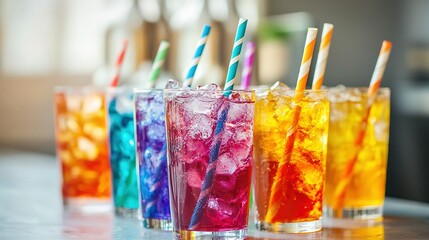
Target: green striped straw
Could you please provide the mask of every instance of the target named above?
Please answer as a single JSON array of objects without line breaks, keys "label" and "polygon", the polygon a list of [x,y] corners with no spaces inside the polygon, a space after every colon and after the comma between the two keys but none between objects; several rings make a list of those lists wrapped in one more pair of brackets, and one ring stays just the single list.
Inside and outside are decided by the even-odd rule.
[{"label": "green striped straw", "polygon": [[149,79],[151,88],[154,88],[155,86],[156,81],[158,78],[160,74],[162,66],[163,66],[166,59],[167,52],[170,45],[167,41],[161,41],[159,48],[153,63]]},{"label": "green striped straw", "polygon": [[228,69],[227,76],[224,88],[225,91],[224,94],[227,98],[228,97],[233,89],[235,80],[241,51],[242,50],[243,40],[245,33],[247,25],[248,20],[246,19],[240,18],[239,21],[235,38],[234,45],[232,51]]}]

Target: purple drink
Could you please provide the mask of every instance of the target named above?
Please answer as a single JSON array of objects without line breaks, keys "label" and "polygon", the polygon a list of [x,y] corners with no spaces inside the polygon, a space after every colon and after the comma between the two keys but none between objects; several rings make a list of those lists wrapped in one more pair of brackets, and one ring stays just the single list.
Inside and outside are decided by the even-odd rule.
[{"label": "purple drink", "polygon": [[168,183],[165,133],[164,103],[162,90],[135,90],[135,113],[136,131],[137,151],[139,175],[139,180],[141,207],[143,222],[143,226],[147,228],[159,228],[165,230],[172,230],[171,224]]},{"label": "purple drink", "polygon": [[[234,91],[228,99],[223,95],[223,91],[214,88],[210,90],[165,90],[164,95],[166,103],[166,119],[168,150],[168,163],[173,226],[177,237],[186,239],[190,232],[196,236],[244,236],[247,228],[252,161],[253,157],[253,129],[254,95],[253,91]],[[225,117],[223,127],[216,129],[222,116]],[[213,173],[212,179],[208,180],[211,173]]]}]

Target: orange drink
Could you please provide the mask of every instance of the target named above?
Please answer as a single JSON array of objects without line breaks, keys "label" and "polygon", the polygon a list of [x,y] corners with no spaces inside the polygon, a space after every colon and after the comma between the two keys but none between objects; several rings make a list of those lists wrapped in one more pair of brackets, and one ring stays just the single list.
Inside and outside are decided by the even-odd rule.
[{"label": "orange drink", "polygon": [[55,89],[55,120],[57,157],[61,164],[62,174],[62,189],[63,201],[66,206],[82,206],[96,204],[108,205],[110,201],[111,191],[111,176],[109,160],[107,131],[106,130],[106,115],[105,96],[104,91],[88,87],[84,88],[60,87]]},{"label": "orange drink", "polygon": [[[362,122],[367,113],[368,97],[367,88],[332,88],[329,95],[331,106],[328,147],[327,170],[325,196],[326,215],[331,217],[369,219],[382,217],[382,206],[384,201],[388,151],[390,104],[390,91],[387,87],[379,89],[364,123],[366,127],[361,144],[357,144],[356,140],[362,126]],[[348,165],[351,159],[357,159],[352,169]],[[352,171],[349,177],[344,176],[346,171]]]},{"label": "orange drink", "polygon": [[[256,225],[258,229],[277,232],[313,232],[321,229],[322,204],[327,146],[329,110],[329,104],[326,91],[320,91],[310,90],[300,91],[280,89],[257,94],[255,104],[254,149],[255,153],[254,184],[254,193],[256,208]],[[299,100],[294,99],[297,93],[303,97]]]}]

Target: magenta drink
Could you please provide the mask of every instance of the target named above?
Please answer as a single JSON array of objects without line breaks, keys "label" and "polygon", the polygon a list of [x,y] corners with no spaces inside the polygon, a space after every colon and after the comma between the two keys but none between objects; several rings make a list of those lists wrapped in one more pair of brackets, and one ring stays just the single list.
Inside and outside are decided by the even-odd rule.
[{"label": "magenta drink", "polygon": [[177,238],[184,239],[207,236],[230,237],[245,237],[247,226],[253,154],[254,91],[233,91],[229,97],[224,97],[224,92],[214,85],[209,85],[205,89],[195,90],[184,90],[168,89],[164,91],[164,97],[166,109],[166,121],[168,152],[168,167],[171,211],[174,230]]}]

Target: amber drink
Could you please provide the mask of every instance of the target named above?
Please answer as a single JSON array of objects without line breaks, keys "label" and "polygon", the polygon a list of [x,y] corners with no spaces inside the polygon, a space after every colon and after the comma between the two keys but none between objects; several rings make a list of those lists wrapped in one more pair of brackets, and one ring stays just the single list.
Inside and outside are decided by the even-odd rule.
[{"label": "amber drink", "polygon": [[109,160],[107,131],[106,128],[106,115],[105,94],[103,90],[89,87],[59,87],[55,89],[55,119],[56,139],[57,157],[60,163],[62,175],[62,192],[64,205],[72,208],[76,207],[86,210],[98,210],[110,208],[111,185],[111,174]]},{"label": "amber drink", "polygon": [[[311,90],[299,91],[287,90],[280,88],[257,94],[255,105],[255,131],[254,135],[255,143],[254,193],[256,206],[256,227],[261,230],[279,232],[313,232],[321,229],[322,206],[328,131],[329,105],[326,91],[315,91]],[[296,100],[295,94],[299,94],[303,97]]]},{"label": "amber drink", "polygon": [[[382,217],[382,206],[384,201],[388,151],[390,108],[390,90],[386,88],[380,88],[374,99],[368,99],[367,88],[342,88],[338,87],[330,89],[329,96],[331,107],[328,148],[327,169],[325,197],[326,216],[340,218],[374,219]],[[368,111],[369,101],[372,101],[371,107]],[[359,137],[364,139],[358,142]],[[352,174],[346,174],[348,170]],[[354,159],[355,163],[351,164]]]}]

